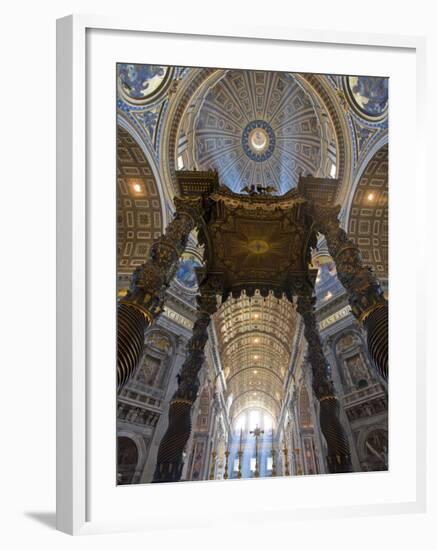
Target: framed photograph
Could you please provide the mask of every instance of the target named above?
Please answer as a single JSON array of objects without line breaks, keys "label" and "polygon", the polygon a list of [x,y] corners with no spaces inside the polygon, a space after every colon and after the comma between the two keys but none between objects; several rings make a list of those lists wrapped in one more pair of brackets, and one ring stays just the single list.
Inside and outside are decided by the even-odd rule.
[{"label": "framed photograph", "polygon": [[412,265],[421,265],[424,252],[417,237],[426,223],[415,214],[415,200],[424,194],[421,94],[424,77],[424,42],[423,38],[262,29],[172,29],[104,18],[71,16],[58,21],[57,68],[58,293],[57,358],[57,528],[70,534],[160,528],[209,525],[226,521],[249,521],[424,511],[425,507],[425,349],[420,321],[425,290]]}]

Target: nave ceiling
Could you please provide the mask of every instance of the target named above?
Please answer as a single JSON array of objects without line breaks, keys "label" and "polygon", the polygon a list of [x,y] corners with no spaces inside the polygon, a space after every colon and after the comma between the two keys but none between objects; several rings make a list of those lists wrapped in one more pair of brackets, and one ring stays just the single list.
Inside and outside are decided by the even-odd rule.
[{"label": "nave ceiling", "polygon": [[222,366],[227,383],[228,393],[231,397],[230,414],[231,420],[235,421],[243,410],[254,408],[261,408],[270,414],[274,420],[278,419],[284,395],[284,385],[291,357],[293,337],[297,321],[295,306],[286,298],[277,299],[271,294],[264,298],[257,292],[250,298],[244,293],[237,297],[231,297],[223,303],[214,317],[214,322],[219,341],[219,348]]}]

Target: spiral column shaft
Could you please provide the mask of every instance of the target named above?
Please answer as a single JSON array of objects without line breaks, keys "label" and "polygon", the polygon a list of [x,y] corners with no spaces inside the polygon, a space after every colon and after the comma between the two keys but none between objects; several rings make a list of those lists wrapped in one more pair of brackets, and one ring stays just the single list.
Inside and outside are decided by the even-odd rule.
[{"label": "spiral column shaft", "polygon": [[148,325],[148,321],[142,312],[135,308],[121,302],[118,306],[117,313],[117,384],[119,388],[125,384],[135,369],[140,359],[142,352],[144,340],[144,332]]},{"label": "spiral column shaft", "polygon": [[367,332],[367,342],[369,353],[374,367],[384,380],[388,380],[388,302],[385,298],[379,282],[369,267],[364,265],[359,249],[341,228],[338,218],[340,207],[325,207],[315,206],[312,213],[317,228],[325,237],[329,251],[336,265],[338,278],[348,293],[352,312],[362,324]]},{"label": "spiral column shaft", "polygon": [[178,378],[179,384],[170,404],[168,416],[168,428],[161,441],[158,452],[157,461],[153,482],[172,482],[180,480],[183,466],[183,453],[191,433],[191,410],[199,389],[199,383],[198,374],[204,362],[204,350],[207,340],[207,330],[210,320],[210,313],[200,311],[193,328],[193,334],[187,345],[187,356]]},{"label": "spiral column shaft", "polygon": [[302,316],[305,327],[304,331],[308,344],[308,358],[312,371],[312,384],[314,393],[319,402],[320,426],[327,445],[327,465],[330,473],[352,472],[351,457],[348,439],[339,417],[339,406],[330,373],[328,364],[325,358],[314,312],[314,299],[308,296],[299,296],[298,301],[298,311]]},{"label": "spiral column shaft", "polygon": [[188,342],[186,348],[187,354],[178,377],[178,387],[171,401],[168,415],[169,421],[167,430],[160,443],[153,482],[163,482],[180,481],[183,465],[183,453],[191,433],[191,416],[192,406],[197,398],[199,387],[199,381],[198,374],[203,365],[205,357],[204,351],[208,338],[208,328],[212,314],[217,310],[217,296],[222,293],[222,281],[220,277],[208,277],[202,280],[205,274],[198,270],[198,277],[201,281],[199,287],[200,294],[198,298],[199,309],[193,328],[192,336]]},{"label": "spiral column shaft", "polygon": [[165,293],[176,271],[179,259],[185,248],[190,233],[196,225],[202,214],[202,199],[187,197],[174,199],[177,208],[174,218],[168,225],[164,235],[154,242],[151,248],[149,259],[135,270],[132,275],[129,291],[119,302],[117,310],[117,384],[119,389],[125,384],[135,371],[142,355],[145,329],[163,311]]}]

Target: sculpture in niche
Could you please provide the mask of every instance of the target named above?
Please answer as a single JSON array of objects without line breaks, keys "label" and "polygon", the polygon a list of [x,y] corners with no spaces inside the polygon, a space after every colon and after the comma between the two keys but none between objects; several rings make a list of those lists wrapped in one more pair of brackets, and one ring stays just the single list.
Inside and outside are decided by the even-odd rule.
[{"label": "sculpture in niche", "polygon": [[196,480],[200,479],[203,459],[204,451],[204,441],[196,441],[195,446],[193,450],[193,463],[191,473],[191,479]]},{"label": "sculpture in niche", "polygon": [[372,376],[361,354],[362,347],[362,343],[358,335],[352,333],[348,333],[338,340],[335,348],[340,367],[339,372],[343,385],[348,393],[368,386],[372,378]]},{"label": "sculpture in niche", "polygon": [[132,481],[138,461],[138,450],[136,445],[133,440],[127,437],[117,437],[117,462],[118,466],[117,471],[117,480],[118,484],[130,484]]},{"label": "sculpture in niche", "polygon": [[304,437],[303,441],[304,443],[304,456],[308,474],[312,475],[318,473],[315,461],[314,448],[314,441],[312,436],[310,437]]},{"label": "sculpture in niche", "polygon": [[307,389],[304,384],[300,391],[300,414],[299,412],[301,427],[312,427],[312,423],[310,407],[309,397]]},{"label": "sculpture in niche", "polygon": [[144,384],[150,386],[154,386],[160,368],[161,362],[159,359],[146,355],[143,366],[143,373],[142,380]]},{"label": "sculpture in niche", "polygon": [[362,359],[359,353],[355,355],[346,359],[345,360],[346,368],[352,383],[354,385],[358,388],[364,387],[368,385],[369,376],[369,372]]},{"label": "sculpture in niche", "polygon": [[145,340],[146,352],[142,366],[138,371],[136,378],[137,381],[148,386],[160,388],[162,387],[165,376],[166,359],[171,352],[172,346],[169,337],[164,333],[160,331],[152,331],[147,334]]},{"label": "sculpture in niche", "polygon": [[207,387],[205,387],[202,392],[200,396],[199,406],[197,418],[196,429],[199,431],[203,431],[207,430],[208,426],[208,422],[210,409],[210,396],[209,391]]},{"label": "sculpture in niche", "polygon": [[365,466],[369,471],[388,470],[388,436],[387,431],[380,429],[371,432],[367,437],[365,441]]}]

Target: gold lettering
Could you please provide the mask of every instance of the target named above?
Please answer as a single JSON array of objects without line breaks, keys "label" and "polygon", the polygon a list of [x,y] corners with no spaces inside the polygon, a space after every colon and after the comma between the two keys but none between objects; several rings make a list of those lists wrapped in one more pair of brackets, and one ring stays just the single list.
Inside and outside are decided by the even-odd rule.
[{"label": "gold lettering", "polygon": [[351,311],[351,307],[352,306],[348,305],[331,315],[319,322],[319,329],[322,330],[333,324],[343,318],[347,316]]},{"label": "gold lettering", "polygon": [[192,329],[193,326],[193,322],[188,319],[177,312],[171,309],[164,305],[164,309],[163,313],[166,317],[183,326],[187,328]]}]

